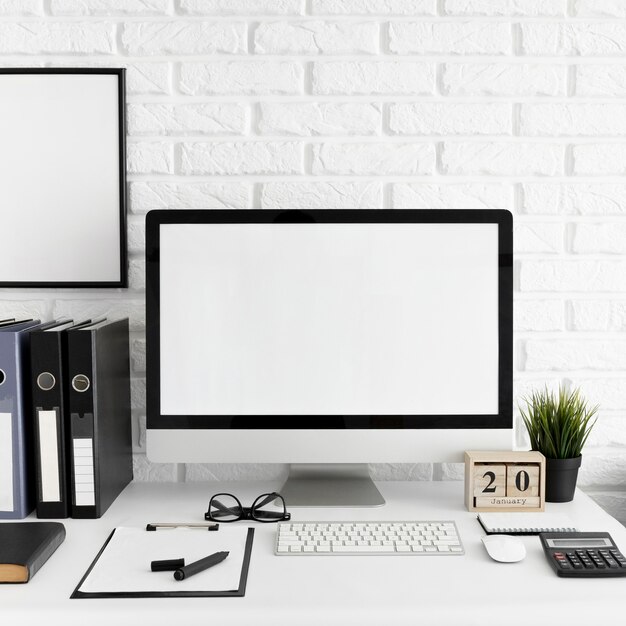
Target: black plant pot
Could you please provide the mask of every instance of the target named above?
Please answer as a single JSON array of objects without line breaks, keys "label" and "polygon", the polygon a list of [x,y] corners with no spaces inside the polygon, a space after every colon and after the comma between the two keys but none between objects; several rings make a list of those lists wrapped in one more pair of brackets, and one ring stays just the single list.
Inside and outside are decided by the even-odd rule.
[{"label": "black plant pot", "polygon": [[572,458],[560,459],[546,458],[546,502],[568,502],[573,500],[576,486],[578,471],[581,465],[582,456]]}]

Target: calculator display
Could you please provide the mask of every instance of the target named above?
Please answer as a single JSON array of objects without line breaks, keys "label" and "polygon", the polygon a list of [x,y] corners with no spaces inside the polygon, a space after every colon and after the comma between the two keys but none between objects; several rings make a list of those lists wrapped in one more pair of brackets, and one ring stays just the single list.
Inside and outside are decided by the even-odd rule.
[{"label": "calculator display", "polygon": [[604,539],[598,538],[600,539],[555,539],[549,540],[549,545],[554,547],[565,548],[592,547],[603,547],[613,545]]}]

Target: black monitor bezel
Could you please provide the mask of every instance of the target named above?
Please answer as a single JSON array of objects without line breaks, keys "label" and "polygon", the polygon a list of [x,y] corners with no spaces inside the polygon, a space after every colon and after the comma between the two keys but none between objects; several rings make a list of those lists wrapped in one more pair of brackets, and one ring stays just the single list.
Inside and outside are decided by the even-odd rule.
[{"label": "black monitor bezel", "polygon": [[[217,210],[153,210],[146,215],[146,333],[147,429],[252,429],[263,430],[356,429],[511,429],[513,422],[513,228],[511,212],[503,209],[448,210],[390,209],[362,209],[344,210],[326,209],[304,210],[267,210],[221,209]],[[498,251],[499,267],[498,284],[499,330],[498,334],[499,356],[499,409],[497,414],[451,415],[163,415],[160,408],[159,233],[161,224],[254,223],[490,223],[498,225]]]}]

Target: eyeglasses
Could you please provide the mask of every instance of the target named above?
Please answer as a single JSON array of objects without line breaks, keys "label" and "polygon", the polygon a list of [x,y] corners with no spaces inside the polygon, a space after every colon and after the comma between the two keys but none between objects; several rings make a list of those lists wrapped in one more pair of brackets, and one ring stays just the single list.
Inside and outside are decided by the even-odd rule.
[{"label": "eyeglasses", "polygon": [[260,495],[256,498],[251,507],[243,507],[238,498],[231,494],[225,493],[218,493],[211,497],[207,511],[204,516],[206,520],[226,523],[241,520],[253,520],[265,523],[290,520],[291,516],[286,510],[285,502],[280,494],[274,492]]}]

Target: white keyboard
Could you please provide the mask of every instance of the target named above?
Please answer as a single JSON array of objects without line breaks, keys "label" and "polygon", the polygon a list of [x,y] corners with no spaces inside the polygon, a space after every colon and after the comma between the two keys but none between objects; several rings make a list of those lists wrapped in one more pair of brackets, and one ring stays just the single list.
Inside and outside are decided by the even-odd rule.
[{"label": "white keyboard", "polygon": [[344,522],[282,522],[277,525],[275,555],[422,555],[463,555],[464,551],[455,523],[451,521],[398,521]]}]

